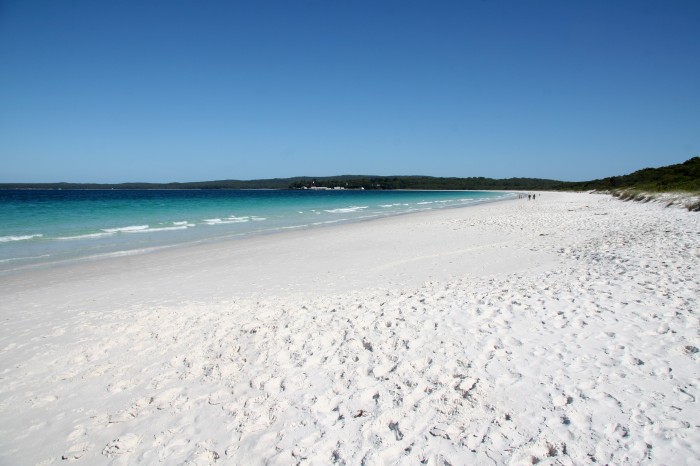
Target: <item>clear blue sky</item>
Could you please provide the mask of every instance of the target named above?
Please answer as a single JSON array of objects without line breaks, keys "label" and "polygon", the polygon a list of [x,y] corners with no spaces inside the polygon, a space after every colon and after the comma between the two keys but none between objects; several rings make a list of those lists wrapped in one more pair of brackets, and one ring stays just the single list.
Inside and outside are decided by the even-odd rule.
[{"label": "clear blue sky", "polygon": [[200,1],[0,0],[0,182],[72,182],[183,181],[347,174],[520,177],[584,180],[628,173],[640,168],[678,163],[700,153],[700,1],[409,1]]}]

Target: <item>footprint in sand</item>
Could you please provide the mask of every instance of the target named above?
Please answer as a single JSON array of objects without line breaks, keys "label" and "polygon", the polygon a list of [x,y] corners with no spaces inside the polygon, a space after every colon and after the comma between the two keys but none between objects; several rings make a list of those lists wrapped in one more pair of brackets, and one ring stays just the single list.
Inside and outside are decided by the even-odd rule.
[{"label": "footprint in sand", "polygon": [[129,408],[125,410],[109,416],[108,421],[110,423],[117,423],[126,422],[130,421],[139,416],[143,408],[147,407],[153,402],[153,398],[145,397],[138,400],[132,404]]},{"label": "footprint in sand", "polygon": [[33,407],[42,407],[54,402],[59,398],[55,395],[45,395],[47,396],[33,398],[27,402]]},{"label": "footprint in sand", "polygon": [[[226,448],[225,453],[226,457],[231,457],[235,455],[239,448],[237,444],[232,444]],[[298,460],[305,459],[308,455],[305,456],[300,453],[304,450],[300,450],[300,447],[296,447],[292,452],[292,456],[298,459]],[[295,456],[295,452],[297,453]]]},{"label": "footprint in sand", "polygon": [[612,424],[608,424],[605,428],[605,434],[610,438],[624,438],[629,436],[629,429],[625,426],[623,426],[618,423],[614,423]]},{"label": "footprint in sand", "polygon": [[171,408],[176,412],[180,412],[185,406],[188,401],[188,397],[184,394],[182,389],[178,388],[172,388],[162,392],[153,398],[153,403],[159,411],[160,410]]},{"label": "footprint in sand", "polygon": [[123,455],[132,452],[139,445],[141,439],[137,434],[129,433],[121,436],[111,442],[103,449],[102,454],[111,458]]},{"label": "footprint in sand", "polygon": [[162,463],[170,458],[171,458],[183,455],[192,449],[191,443],[189,439],[181,438],[161,438],[162,447],[159,453],[159,458]]},{"label": "footprint in sand", "polygon": [[447,440],[450,440],[451,438],[448,432],[446,427],[442,426],[435,426],[429,430],[430,435],[434,437],[441,437]]},{"label": "footprint in sand", "polygon": [[390,430],[394,432],[395,438],[397,441],[402,440],[404,435],[399,427],[399,423],[397,422],[390,422],[388,426]]},{"label": "footprint in sand", "polygon": [[92,444],[88,442],[83,442],[72,445],[62,456],[62,460],[70,461],[77,460],[84,456],[87,451],[92,447]]},{"label": "footprint in sand", "polygon": [[479,378],[472,378],[468,377],[463,379],[455,386],[455,390],[459,392],[463,398],[468,399],[472,397],[475,393],[475,389],[476,389],[479,382]]},{"label": "footprint in sand", "polygon": [[569,396],[562,394],[558,394],[560,395],[554,396],[552,401],[554,406],[560,408],[570,404],[573,402],[573,398]]},{"label": "footprint in sand", "polygon": [[550,462],[549,458],[567,456],[567,447],[565,443],[559,442],[554,442],[540,439],[534,444],[516,453],[511,460],[509,464],[526,465],[530,465],[539,463],[544,461],[548,464],[571,464],[568,462]]},{"label": "footprint in sand", "polygon": [[79,425],[75,426],[73,431],[68,435],[67,440],[72,441],[74,441],[86,435],[87,434],[87,430],[86,429],[83,425]]},{"label": "footprint in sand", "polygon": [[117,393],[134,388],[137,384],[137,382],[133,380],[122,380],[112,383],[107,386],[107,391],[111,393]]},{"label": "footprint in sand", "polygon": [[213,465],[221,457],[218,453],[210,448],[210,446],[205,443],[199,443],[193,453],[189,456],[185,464],[198,466]]},{"label": "footprint in sand", "polygon": [[211,405],[219,405],[224,403],[232,398],[232,394],[226,390],[221,389],[210,394],[207,402]]}]

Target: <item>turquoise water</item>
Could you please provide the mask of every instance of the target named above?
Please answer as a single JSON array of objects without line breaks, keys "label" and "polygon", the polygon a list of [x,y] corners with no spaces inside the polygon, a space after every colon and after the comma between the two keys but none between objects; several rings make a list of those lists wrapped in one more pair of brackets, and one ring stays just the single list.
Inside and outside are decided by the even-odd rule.
[{"label": "turquoise water", "polygon": [[34,265],[110,255],[131,254],[184,243],[271,233],[288,230],[311,228],[338,223],[351,222],[432,209],[467,206],[512,197],[507,193],[456,191],[259,190],[82,190],[78,191],[0,190],[0,272]]}]

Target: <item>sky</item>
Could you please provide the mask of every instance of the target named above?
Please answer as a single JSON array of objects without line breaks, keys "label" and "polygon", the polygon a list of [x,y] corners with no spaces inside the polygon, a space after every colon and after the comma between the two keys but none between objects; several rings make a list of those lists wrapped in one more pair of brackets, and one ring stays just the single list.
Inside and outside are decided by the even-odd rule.
[{"label": "sky", "polygon": [[0,0],[0,182],[158,182],[338,175],[342,174],[513,177],[532,177],[576,181],[626,174],[638,169],[680,163],[700,153],[700,1],[558,1],[537,0],[387,1],[339,0],[317,1],[206,1]]}]

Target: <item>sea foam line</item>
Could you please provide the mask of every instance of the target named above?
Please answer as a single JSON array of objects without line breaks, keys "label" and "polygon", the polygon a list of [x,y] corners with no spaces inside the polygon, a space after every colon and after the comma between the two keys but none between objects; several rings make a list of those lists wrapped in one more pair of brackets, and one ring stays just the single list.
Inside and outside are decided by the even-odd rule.
[{"label": "sea foam line", "polygon": [[178,221],[172,222],[172,226],[152,227],[149,225],[142,225],[105,229],[100,232],[94,233],[88,233],[80,235],[57,237],[54,239],[61,240],[70,240],[93,239],[109,237],[119,233],[131,234],[132,233],[146,233],[166,231],[182,230],[197,226],[186,221]]},{"label": "sea foam line", "polygon": [[21,257],[2,259],[0,259],[0,263],[13,262],[13,261],[28,260],[50,257],[50,255],[49,254],[46,254],[38,256]]},{"label": "sea foam line", "polygon": [[81,235],[58,237],[55,239],[60,240],[75,240],[93,238],[97,238],[113,236],[117,232],[103,232],[101,233],[92,233]]},{"label": "sea foam line", "polygon": [[149,225],[142,225],[108,229],[101,230],[106,233],[144,233],[166,231],[181,230],[196,226],[195,225],[185,221],[183,222],[180,221],[176,222],[172,222],[172,226],[156,226],[152,227]]},{"label": "sea foam line", "polygon": [[335,219],[337,220],[332,220],[319,222],[315,222],[310,225],[316,226],[330,224],[339,223],[345,221],[347,221],[347,219]]},{"label": "sea foam line", "polygon": [[251,219],[248,217],[238,217],[232,216],[221,219],[223,218],[218,218],[204,219],[203,222],[208,225],[230,224],[237,223],[244,223],[249,221]]},{"label": "sea foam line", "polygon": [[323,210],[326,212],[331,213],[350,213],[359,211],[368,208],[368,206],[352,206],[354,207],[340,208],[327,210]]},{"label": "sea foam line", "polygon": [[34,234],[32,235],[8,236],[6,236],[0,237],[0,242],[5,242],[20,241],[29,240],[35,238],[43,237],[43,234]]},{"label": "sea foam line", "polygon": [[137,226],[132,226],[122,227],[116,228],[102,229],[102,231],[108,233],[131,232],[144,230],[149,228],[149,225],[135,225]]},{"label": "sea foam line", "polygon": [[150,228],[139,230],[130,231],[129,233],[148,233],[153,232],[166,231],[183,230],[188,228],[191,226],[195,226],[193,225],[183,225],[179,226],[161,227]]}]

